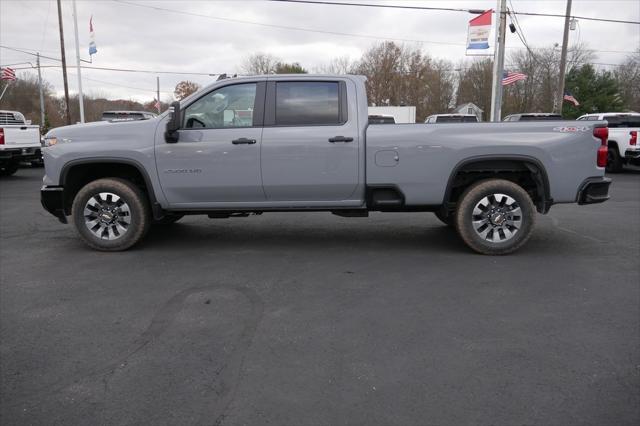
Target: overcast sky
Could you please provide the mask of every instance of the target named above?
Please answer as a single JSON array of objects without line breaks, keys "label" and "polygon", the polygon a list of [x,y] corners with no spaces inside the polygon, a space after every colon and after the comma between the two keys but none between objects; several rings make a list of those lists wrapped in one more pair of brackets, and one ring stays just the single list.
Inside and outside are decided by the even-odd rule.
[{"label": "overcast sky", "polygon": [[[89,19],[92,14],[98,52],[93,58],[93,66],[174,72],[225,73],[239,72],[244,59],[251,54],[261,52],[272,54],[287,62],[297,62],[311,71],[337,57],[348,57],[356,61],[372,44],[384,40],[420,40],[404,43],[419,47],[429,55],[458,62],[464,59],[467,23],[474,15],[458,12],[426,11],[282,3],[262,1],[149,1],[141,0],[107,1],[77,0],[81,58],[88,59]],[[0,45],[31,51],[55,58],[60,58],[56,0],[0,0]],[[596,52],[596,63],[617,64],[640,45],[640,25],[635,25],[580,20],[577,29],[570,32],[570,43],[583,42]],[[84,93],[107,97],[149,101],[155,97],[156,74],[121,72],[82,69]],[[640,21],[640,0],[574,0],[571,15],[636,21]],[[531,47],[546,47],[562,41],[563,18],[518,16],[524,35]],[[70,91],[77,92],[72,2],[63,0],[62,5]],[[496,8],[496,1],[384,1],[369,0],[368,3],[483,9]],[[511,0],[514,11],[565,14],[565,0],[541,1]],[[216,77],[173,74],[160,74],[161,98],[168,101],[177,82],[187,79],[203,84],[211,83]],[[34,60],[33,56],[0,48],[0,66]],[[43,77],[53,85],[58,93],[63,92],[61,67],[43,68]],[[507,32],[507,53],[523,47],[516,35]],[[354,34],[350,36],[281,28],[276,26]],[[60,65],[56,60],[42,59],[42,65]],[[600,68],[613,69],[612,65],[599,65]],[[157,10],[153,7],[178,11]],[[14,68],[30,65],[18,64]]]}]

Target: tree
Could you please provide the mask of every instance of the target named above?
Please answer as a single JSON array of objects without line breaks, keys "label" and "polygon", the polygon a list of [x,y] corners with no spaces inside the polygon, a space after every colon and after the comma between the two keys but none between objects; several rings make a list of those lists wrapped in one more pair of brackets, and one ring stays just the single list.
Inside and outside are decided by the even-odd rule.
[{"label": "tree", "polygon": [[355,67],[354,72],[367,76],[367,94],[370,103],[374,105],[408,105],[416,107],[416,117],[418,121],[422,121],[430,114],[441,112],[447,112],[453,96],[453,77],[452,64],[447,61],[438,61],[423,53],[417,48],[411,48],[391,42],[384,42],[374,46],[364,53],[362,58]]},{"label": "tree", "polygon": [[308,73],[298,62],[290,63],[278,62],[275,67],[274,73],[279,74],[304,74]]},{"label": "tree", "polygon": [[317,67],[315,71],[318,73],[329,74],[334,74],[338,75],[345,74],[351,74],[356,73],[356,65],[347,56],[341,57],[333,58],[328,64]]},{"label": "tree", "polygon": [[490,120],[493,61],[487,58],[483,59],[477,59],[467,66],[462,65],[460,70],[458,88],[456,99],[456,104],[458,105],[469,102],[474,103],[484,111],[483,120]]},{"label": "tree", "polygon": [[[1,94],[7,84],[8,86],[4,96],[0,102],[0,109],[14,110],[19,111],[25,115],[26,119],[31,120],[33,124],[45,124],[40,123],[41,119],[39,97],[39,86],[37,77],[31,74],[21,73],[15,81],[7,82],[3,80],[0,89]],[[43,90],[46,97],[51,96],[52,92],[52,86],[46,82],[43,82]]]},{"label": "tree", "polygon": [[616,80],[620,91],[620,95],[624,104],[624,108],[638,112],[640,112],[640,49],[638,49],[633,54],[628,56],[625,62],[618,67],[614,73],[614,77]]},{"label": "tree", "polygon": [[577,68],[573,68],[567,75],[565,86],[566,90],[572,94],[578,101],[580,105],[576,106],[568,102],[563,102],[563,117],[568,118],[576,118],[581,115],[588,113],[615,111],[621,110],[623,106],[623,101],[619,94],[619,89],[617,83],[612,73],[608,71],[596,72],[592,65],[587,64]]},{"label": "tree", "polygon": [[245,59],[241,69],[245,74],[252,75],[259,75],[272,74],[275,72],[276,68],[280,62],[280,60],[272,55],[264,53],[256,53]]},{"label": "tree", "polygon": [[200,85],[194,82],[190,81],[180,81],[176,86],[174,92],[174,96],[179,100],[183,99],[200,89]]}]

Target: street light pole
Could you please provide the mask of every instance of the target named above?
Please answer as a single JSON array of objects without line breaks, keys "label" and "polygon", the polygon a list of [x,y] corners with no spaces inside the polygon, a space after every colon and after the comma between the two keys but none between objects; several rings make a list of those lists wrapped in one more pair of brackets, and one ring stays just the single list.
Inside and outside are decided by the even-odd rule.
[{"label": "street light pole", "polygon": [[502,79],[504,68],[505,42],[506,20],[506,0],[498,0],[497,9],[497,22],[495,42],[493,68],[492,91],[490,120],[494,122],[501,122],[502,87]]},{"label": "street light pole", "polygon": [[79,40],[78,31],[77,16],[76,1],[74,0],[72,1],[73,9],[74,24],[75,36],[76,60],[77,68],[78,88],[80,119],[81,124],[85,122],[84,113],[84,107],[82,86],[82,82],[80,60]]},{"label": "street light pole", "polygon": [[38,76],[39,92],[40,108],[41,116],[40,125],[41,131],[44,127],[45,123],[45,118],[44,101],[42,81],[41,75],[40,58],[39,51],[37,54],[37,62]]},{"label": "street light pole", "polygon": [[566,69],[566,62],[568,43],[568,39],[570,23],[570,19],[572,0],[567,0],[567,4],[565,18],[562,49],[561,53],[559,78],[557,95],[554,104],[554,111],[561,114],[564,100],[565,73]]},{"label": "street light pole", "polygon": [[58,15],[59,25],[59,30],[61,50],[61,60],[62,64],[63,78],[65,98],[65,103],[66,121],[69,126],[71,124],[71,120],[69,100],[68,83],[67,79],[66,62],[65,48],[64,43],[63,26],[61,6],[61,0],[57,0]]}]

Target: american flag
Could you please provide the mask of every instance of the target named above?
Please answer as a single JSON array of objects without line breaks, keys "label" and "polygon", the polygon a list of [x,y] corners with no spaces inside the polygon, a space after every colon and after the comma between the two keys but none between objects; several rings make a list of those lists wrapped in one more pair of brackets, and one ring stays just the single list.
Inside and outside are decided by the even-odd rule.
[{"label": "american flag", "polygon": [[154,106],[157,110],[159,114],[161,111],[161,104],[159,100],[156,100],[154,97]]},{"label": "american flag", "polygon": [[3,68],[0,76],[0,80],[2,80],[15,81],[16,79],[15,71],[11,68],[7,67]]},{"label": "american flag", "polygon": [[566,101],[572,102],[576,107],[580,105],[576,98],[571,95],[570,93],[566,92],[565,91],[563,99]]},{"label": "american flag", "polygon": [[502,85],[505,86],[513,83],[520,80],[525,80],[527,77],[527,75],[522,73],[505,71],[504,73],[503,71]]}]

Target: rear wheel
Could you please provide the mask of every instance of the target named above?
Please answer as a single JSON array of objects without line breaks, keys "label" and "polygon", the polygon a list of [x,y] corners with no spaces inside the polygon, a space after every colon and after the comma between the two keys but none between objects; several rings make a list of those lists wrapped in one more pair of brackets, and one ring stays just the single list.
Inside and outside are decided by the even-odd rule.
[{"label": "rear wheel", "polygon": [[150,216],[148,204],[145,196],[141,190],[129,181],[117,178],[104,178],[89,183],[80,190],[74,199],[72,207],[72,216],[74,227],[83,241],[92,248],[103,251],[119,251],[128,249],[139,241],[146,233],[150,224]]},{"label": "rear wheel", "polygon": [[490,255],[499,255],[511,253],[525,244],[530,237],[535,224],[536,214],[534,205],[528,193],[520,186],[510,181],[498,179],[480,181],[468,188],[462,195],[458,204],[455,216],[455,225],[460,236],[467,245],[477,252]]},{"label": "rear wheel", "polygon": [[622,159],[616,146],[609,146],[607,153],[607,160],[606,171],[610,173],[618,173],[622,171]]}]

